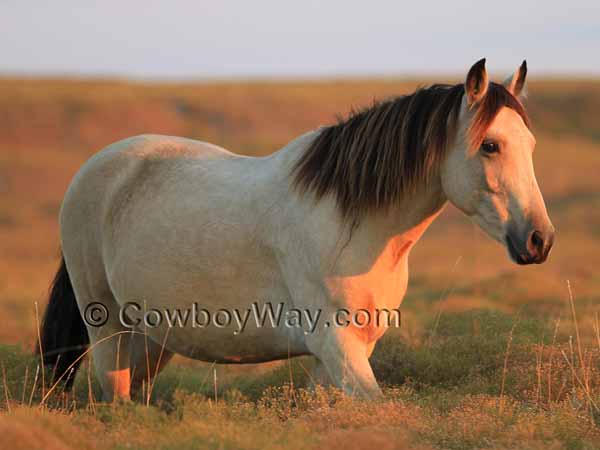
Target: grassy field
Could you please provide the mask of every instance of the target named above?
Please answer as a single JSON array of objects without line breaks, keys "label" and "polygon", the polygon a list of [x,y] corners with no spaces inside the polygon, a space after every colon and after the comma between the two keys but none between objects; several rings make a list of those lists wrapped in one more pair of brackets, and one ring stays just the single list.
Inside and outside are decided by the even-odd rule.
[{"label": "grassy field", "polygon": [[177,358],[157,380],[149,399],[141,395],[134,404],[98,404],[99,390],[87,361],[78,376],[72,398],[55,391],[44,406],[38,362],[32,354],[36,333],[36,301],[43,312],[47,288],[58,262],[58,210],[67,185],[80,165],[103,146],[124,137],[146,132],[180,135],[210,141],[244,154],[263,155],[276,150],[298,134],[334,120],[335,116],[377,99],[412,91],[418,83],[408,80],[224,83],[171,85],[94,80],[85,81],[0,79],[0,370],[0,447],[17,449],[124,448],[366,448],[503,448],[584,449],[600,448],[600,176],[600,82],[588,80],[533,80],[527,105],[538,142],[534,159],[539,182],[557,231],[557,241],[549,261],[544,266],[520,267],[511,264],[505,252],[450,206],[411,253],[409,290],[403,304],[402,329],[392,331],[379,343],[371,362],[386,391],[385,401],[367,403],[345,397],[336,391],[307,390],[310,357],[258,366],[213,366]]}]

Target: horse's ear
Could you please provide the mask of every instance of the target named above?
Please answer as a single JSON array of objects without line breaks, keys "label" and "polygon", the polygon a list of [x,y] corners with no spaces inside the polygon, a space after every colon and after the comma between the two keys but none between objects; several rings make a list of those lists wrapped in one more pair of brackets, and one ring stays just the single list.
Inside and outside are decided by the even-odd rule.
[{"label": "horse's ear", "polygon": [[505,80],[503,84],[506,88],[513,96],[518,97],[523,97],[525,94],[525,84],[527,72],[527,64],[525,60],[524,60],[519,68],[515,72],[514,74]]},{"label": "horse's ear", "polygon": [[483,99],[487,93],[489,81],[485,65],[486,59],[484,58],[475,63],[468,72],[465,84],[465,89],[467,101],[469,108]]}]

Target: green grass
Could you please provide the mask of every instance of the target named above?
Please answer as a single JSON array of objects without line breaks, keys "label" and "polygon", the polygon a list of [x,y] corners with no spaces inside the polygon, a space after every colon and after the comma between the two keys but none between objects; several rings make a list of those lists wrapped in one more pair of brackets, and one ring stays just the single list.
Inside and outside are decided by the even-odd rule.
[{"label": "green grass", "polygon": [[379,379],[390,385],[398,385],[408,382],[421,388],[432,387],[457,390],[465,394],[499,395],[505,356],[509,339],[512,335],[511,360],[526,360],[534,356],[530,354],[531,344],[543,342],[552,336],[539,320],[524,319],[493,311],[482,310],[443,315],[427,327],[430,331],[425,340],[425,344],[416,349],[402,342],[392,334],[386,335],[378,345],[373,356],[373,367]]}]

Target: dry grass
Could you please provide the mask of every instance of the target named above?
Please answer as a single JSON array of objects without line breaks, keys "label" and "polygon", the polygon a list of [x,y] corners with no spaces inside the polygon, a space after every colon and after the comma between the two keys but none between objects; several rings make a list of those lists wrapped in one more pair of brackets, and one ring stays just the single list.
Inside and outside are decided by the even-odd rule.
[{"label": "dry grass", "polygon": [[451,207],[431,228],[411,256],[411,280],[403,308],[402,329],[385,337],[372,360],[378,377],[387,387],[386,401],[365,404],[334,392],[303,392],[309,357],[292,362],[293,391],[287,386],[291,373],[287,363],[244,367],[217,367],[217,405],[210,366],[178,358],[155,383],[149,408],[141,397],[135,405],[98,405],[99,390],[86,362],[76,381],[74,395],[66,398],[58,387],[41,408],[42,383],[37,361],[31,354],[36,338],[34,302],[44,303],[45,291],[57,265],[58,235],[56,216],[64,191],[76,170],[93,152],[120,138],[146,132],[176,134],[211,141],[249,155],[269,154],[303,131],[334,120],[334,115],[383,97],[410,91],[418,84],[412,81],[335,81],[320,83],[216,83],[204,85],[152,85],[110,81],[30,80],[0,80],[0,343],[0,439],[15,448],[316,448],[322,446],[352,448],[571,448],[600,448],[600,327],[598,319],[600,281],[600,181],[600,124],[595,117],[600,104],[600,81],[532,81],[529,106],[538,140],[535,162],[539,180],[559,235],[549,263],[534,267],[516,267],[509,262],[504,252]]}]

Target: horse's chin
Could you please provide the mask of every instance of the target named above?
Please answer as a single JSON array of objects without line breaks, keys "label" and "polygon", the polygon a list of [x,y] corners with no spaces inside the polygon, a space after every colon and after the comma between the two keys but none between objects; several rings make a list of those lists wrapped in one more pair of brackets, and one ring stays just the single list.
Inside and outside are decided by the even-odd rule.
[{"label": "horse's chin", "polygon": [[502,227],[499,227],[495,225],[490,225],[490,222],[486,221],[485,217],[478,214],[474,214],[469,216],[473,221],[488,237],[497,242],[503,246],[507,247],[507,245]]},{"label": "horse's chin", "polygon": [[496,229],[488,224],[482,216],[475,215],[471,217],[479,227],[486,235],[506,248],[510,259],[514,263],[520,265],[527,265],[537,263],[526,254],[519,251],[512,239],[508,235],[501,232],[496,232]]}]

